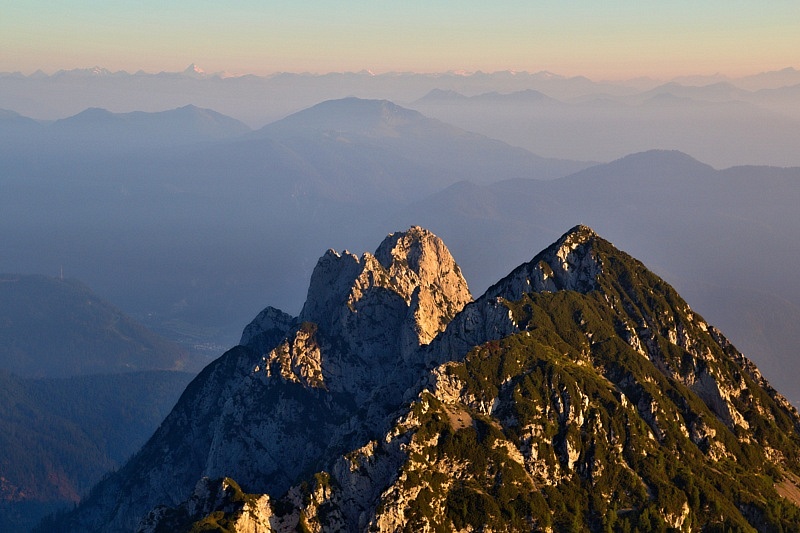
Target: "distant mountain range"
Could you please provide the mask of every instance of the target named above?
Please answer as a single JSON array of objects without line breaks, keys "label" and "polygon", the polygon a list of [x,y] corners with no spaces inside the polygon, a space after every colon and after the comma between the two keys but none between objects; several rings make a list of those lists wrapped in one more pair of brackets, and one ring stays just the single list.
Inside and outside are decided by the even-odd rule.
[{"label": "distant mountain range", "polygon": [[0,74],[0,93],[3,107],[38,120],[57,121],[97,107],[122,115],[134,112],[162,112],[191,105],[217,111],[257,129],[323,101],[353,97],[396,102],[463,129],[497,139],[549,158],[575,160],[610,161],[631,153],[655,149],[675,149],[688,153],[718,168],[747,164],[800,166],[800,150],[795,133],[800,123],[800,71],[791,68],[740,78],[717,76],[684,77],[669,81],[638,79],[619,82],[598,82],[581,76],[567,77],[547,72],[444,73],[434,74],[397,73],[374,75],[368,72],[333,73],[322,75],[282,73],[264,77],[209,74],[192,64],[185,71],[159,74],[114,72],[99,68],[25,75],[10,73]]},{"label": "distant mountain range", "polygon": [[570,98],[556,92],[542,92],[529,89],[504,93],[492,92],[472,95],[436,88],[409,106],[431,116],[471,131],[481,133],[552,157],[589,159],[607,161],[632,153],[656,148],[675,149],[689,153],[717,167],[752,164],[787,166],[799,166],[797,137],[792,133],[799,127],[800,82],[776,89],[746,90],[727,80],[705,85],[686,85],[673,82],[627,93],[593,92]]},{"label": "distant mountain range", "polygon": [[[15,269],[39,271],[46,256],[62,265],[66,254],[68,271],[89,275],[94,285],[141,317],[153,317],[156,325],[176,318],[206,327],[238,327],[245,317],[231,316],[220,324],[219,311],[241,313],[243,308],[232,304],[240,298],[249,299],[256,310],[258,289],[249,284],[256,276],[262,280],[294,278],[297,271],[296,255],[290,250],[305,249],[310,256],[321,240],[362,217],[386,212],[405,202],[420,199],[465,178],[481,184],[510,177],[556,178],[586,167],[589,163],[545,159],[519,148],[455,128],[384,101],[348,99],[325,103],[251,134],[212,143],[141,149],[147,140],[107,153],[93,146],[49,149],[30,143],[0,161],[6,171],[1,179],[9,192],[0,201],[4,222],[16,229],[5,244],[18,251],[14,256]],[[135,281],[146,271],[150,281],[134,291],[120,285],[118,270],[96,268],[98,264],[120,265],[127,272],[136,265]],[[294,239],[295,232],[320,224],[331,228],[311,241]],[[164,118],[157,114],[136,115],[138,123],[156,129]],[[253,247],[260,239],[285,255],[289,263],[281,264],[267,248]],[[60,220],[56,230],[41,234],[42,220]],[[123,142],[128,134],[109,132],[107,142]],[[129,123],[114,115],[98,114],[117,125]],[[152,290],[147,287],[157,278],[169,281]],[[269,254],[270,267],[252,258]],[[87,132],[75,134],[76,139],[98,134],[88,127]],[[287,282],[301,291],[302,277]],[[401,116],[406,117],[402,125],[392,121]],[[76,129],[82,120],[70,120]],[[339,122],[332,127],[331,116]]]},{"label": "distant mountain range", "polygon": [[792,530],[800,529],[800,414],[716,328],[705,321],[664,280],[585,226],[575,226],[534,258],[518,266],[473,301],[460,269],[442,240],[420,226],[387,236],[373,254],[327,251],[314,267],[304,308],[296,318],[268,306],[245,328],[240,343],[208,366],[189,386],[154,436],[126,465],[99,483],[76,509],[43,523],[41,530],[124,532],[227,530],[240,532],[441,530],[545,531]]},{"label": "distant mountain range", "polygon": [[[520,252],[532,242],[545,243],[557,237],[560,228],[578,221],[589,223],[644,259],[688,296],[730,335],[795,402],[800,402],[800,392],[785,370],[798,368],[789,354],[798,341],[793,328],[783,327],[800,315],[800,300],[792,269],[800,253],[797,242],[798,169],[751,166],[716,170],[676,151],[648,151],[604,165],[546,159],[521,149],[451,126],[387,101],[346,98],[325,102],[243,136],[158,148],[132,148],[126,154],[83,151],[18,150],[1,158],[0,222],[14,231],[0,234],[2,271],[54,272],[61,265],[150,326],[210,355],[235,342],[241,325],[266,299],[297,313],[318,250],[332,244],[340,248],[363,247],[382,235],[384,227],[422,223],[444,236],[462,259],[462,266],[473,287],[482,289],[523,258]],[[547,181],[533,179],[582,169],[581,173]],[[767,276],[758,266],[762,257],[774,257]],[[158,113],[137,116],[158,125]],[[8,117],[30,126],[30,122],[9,112]],[[610,101],[608,115],[622,103]]]},{"label": "distant mountain range", "polygon": [[0,137],[4,144],[3,150],[11,154],[15,151],[78,153],[91,152],[106,154],[125,153],[146,148],[166,148],[238,137],[250,131],[249,127],[238,121],[210,110],[190,105],[173,110],[153,113],[138,112],[114,113],[98,108],[89,108],[76,115],[51,122],[38,122],[9,111],[0,112]]}]

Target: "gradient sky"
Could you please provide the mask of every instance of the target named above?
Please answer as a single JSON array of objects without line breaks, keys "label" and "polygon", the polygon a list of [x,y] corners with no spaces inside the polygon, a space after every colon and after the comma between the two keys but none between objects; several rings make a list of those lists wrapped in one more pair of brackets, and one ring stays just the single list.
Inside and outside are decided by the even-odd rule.
[{"label": "gradient sky", "polygon": [[271,1],[143,0],[136,1],[78,0],[66,1],[0,0],[0,71],[30,72],[101,66],[114,70],[177,71],[194,62],[209,72],[269,74],[273,72],[390,71],[512,70],[549,71],[565,75],[585,75],[595,79],[617,79],[644,76],[667,78],[678,75],[719,73],[736,76],[800,65],[800,3],[796,0],[743,1],[739,0],[683,1],[622,0],[528,1],[401,1],[378,0],[278,2]]}]

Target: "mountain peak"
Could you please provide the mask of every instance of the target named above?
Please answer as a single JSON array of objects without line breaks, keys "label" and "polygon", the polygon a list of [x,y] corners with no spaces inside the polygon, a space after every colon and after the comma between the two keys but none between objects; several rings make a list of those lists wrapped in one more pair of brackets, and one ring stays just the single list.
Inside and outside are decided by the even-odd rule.
[{"label": "mountain peak", "polygon": [[118,115],[106,109],[97,107],[89,107],[75,115],[62,119],[57,120],[55,124],[108,121],[118,119]]},{"label": "mountain peak", "polygon": [[600,276],[603,271],[603,263],[597,248],[606,242],[586,225],[576,225],[530,261],[519,266],[505,277],[487,289],[485,293],[469,305],[449,323],[446,332],[434,341],[427,355],[429,361],[441,362],[462,357],[474,346],[505,337],[518,330],[519,326],[504,302],[516,302],[533,293],[555,293],[561,291],[571,291],[586,294],[600,287]]},{"label": "mountain peak", "polygon": [[598,236],[593,229],[588,226],[582,224],[578,224],[569,230],[558,239],[555,243],[582,243],[594,237]]},{"label": "mountain peak", "polygon": [[195,77],[206,77],[206,72],[201,68],[194,63],[191,63],[183,72],[183,74],[188,76]]},{"label": "mountain peak", "polygon": [[[95,530],[128,529],[158,503],[146,520],[150,531],[199,529],[224,515],[231,524],[248,501],[249,518],[288,529],[395,531],[410,523],[415,530],[656,530],[799,529],[800,513],[779,494],[800,490],[799,414],[762,379],[753,365],[687,305],[668,284],[586,226],[578,225],[464,308],[450,322],[440,310],[442,332],[426,347],[420,329],[425,290],[455,301],[466,287],[447,250],[437,237],[419,226],[387,236],[373,255],[326,252],[315,269],[302,319],[265,355],[251,346],[233,348],[200,374],[142,452],[96,488],[71,516]],[[200,477],[236,479],[253,497],[229,490],[231,497],[219,502],[211,483],[193,495],[192,488]],[[267,308],[246,336],[252,339],[261,327],[279,331],[288,324],[285,315]],[[235,486],[227,480],[219,484],[223,491]]]},{"label": "mountain peak", "polygon": [[[348,392],[365,400],[383,386],[395,389],[389,394],[400,394],[413,382],[411,370],[418,362],[420,346],[429,344],[472,298],[460,269],[442,240],[426,229],[414,225],[408,231],[389,234],[373,254],[365,253],[360,257],[345,250],[341,254],[331,248],[320,258],[311,276],[307,298],[299,317],[295,319],[268,307],[247,327],[242,337],[242,343],[264,355],[262,367],[267,377],[277,375],[286,381],[298,383],[306,387]],[[277,347],[268,345],[275,339],[275,331],[288,331]],[[382,367],[388,364],[395,369],[393,376],[385,376]]]},{"label": "mountain peak", "polygon": [[439,102],[458,101],[467,100],[466,96],[452,89],[444,89],[434,88],[425,95],[417,100],[416,103],[420,104],[432,102],[435,103]]},{"label": "mountain peak", "polygon": [[441,239],[429,231],[419,226],[411,226],[408,231],[391,233],[385,238],[376,250],[375,257],[387,269],[398,263],[405,263],[411,270],[420,275],[421,269],[430,268],[438,269],[436,265],[420,265],[421,255],[430,250],[434,250],[437,255],[437,259],[444,259],[450,264],[452,257]]},{"label": "mountain peak", "polygon": [[664,150],[654,149],[627,155],[610,163],[609,166],[618,165],[622,167],[639,168],[643,166],[649,167],[657,171],[663,169],[675,173],[677,169],[711,169],[712,167],[699,161],[693,157],[686,153],[678,150]]},{"label": "mountain peak", "polygon": [[[408,231],[393,233],[387,236],[377,249],[374,255],[366,253],[360,258],[346,251],[341,254],[331,249],[321,257],[312,275],[306,302],[300,316],[300,320],[318,323],[325,330],[362,336],[361,327],[366,323],[358,317],[368,316],[378,308],[385,313],[387,305],[375,306],[375,299],[379,299],[393,309],[394,320],[404,322],[413,332],[411,346],[428,343],[464,305],[472,299],[460,269],[442,240],[424,228],[413,226]],[[390,318],[384,315],[382,322]]]},{"label": "mountain peak", "polygon": [[395,128],[427,120],[421,113],[400,106],[387,100],[364,99],[353,97],[325,101],[291,115],[274,123],[269,124],[260,130],[264,134],[282,134],[302,130],[345,133],[370,136],[391,134]]},{"label": "mountain peak", "polygon": [[565,178],[565,182],[571,182],[577,180],[605,180],[606,186],[624,186],[630,183],[630,186],[640,185],[648,182],[657,183],[668,180],[676,186],[710,176],[715,172],[714,168],[681,151],[675,150],[655,149],[631,154],[610,162],[583,170]]},{"label": "mountain peak", "polygon": [[602,265],[594,249],[594,243],[600,238],[590,227],[583,225],[576,225],[564,234],[546,249],[538,254],[529,262],[519,266],[505,278],[488,289],[486,295],[493,298],[500,297],[513,301],[530,292],[555,292],[561,290],[571,290],[585,293],[597,288],[597,277],[602,271]]},{"label": "mountain peak", "polygon": [[389,234],[375,252],[375,257],[388,272],[394,282],[407,297],[411,311],[414,315],[414,329],[420,343],[428,344],[444,327],[472,298],[462,273],[443,241],[431,232],[418,226],[412,226],[407,232]]}]

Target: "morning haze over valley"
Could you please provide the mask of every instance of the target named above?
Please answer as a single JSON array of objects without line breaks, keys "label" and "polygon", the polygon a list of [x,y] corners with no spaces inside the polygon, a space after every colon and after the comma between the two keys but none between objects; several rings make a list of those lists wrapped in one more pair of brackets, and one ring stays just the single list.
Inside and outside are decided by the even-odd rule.
[{"label": "morning haze over valley", "polygon": [[0,532],[77,532],[415,532],[800,531],[800,237],[800,7],[788,2],[608,3],[306,3],[285,8],[268,3],[56,3],[36,1],[0,8]]}]

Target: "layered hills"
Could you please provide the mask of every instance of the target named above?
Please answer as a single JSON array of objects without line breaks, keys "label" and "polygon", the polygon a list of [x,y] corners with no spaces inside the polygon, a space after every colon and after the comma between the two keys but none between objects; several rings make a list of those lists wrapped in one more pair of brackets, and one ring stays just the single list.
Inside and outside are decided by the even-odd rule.
[{"label": "layered hills", "polygon": [[[795,206],[800,200],[800,168],[740,167],[718,170],[678,151],[653,150],[636,154],[553,181],[509,180],[485,186],[463,182],[405,208],[393,221],[394,226],[418,223],[435,229],[447,241],[467,275],[471,287],[487,287],[534,251],[534,243],[550,242],[578,219],[646,262],[649,268],[669,281],[700,312],[719,327],[760,366],[761,371],[796,405],[800,405],[800,390],[794,377],[800,368],[792,354],[800,338],[791,324],[800,320],[800,294],[792,271],[800,256],[795,235],[800,226]],[[765,270],[762,258],[769,258],[770,267]]]},{"label": "layered hills", "polygon": [[790,496],[798,490],[799,414],[761,375],[756,367],[659,277],[583,225],[576,227],[472,301],[461,273],[442,241],[419,227],[388,236],[373,254],[325,253],[313,272],[305,306],[297,318],[268,307],[246,328],[239,345],[211,364],[193,381],[151,440],[122,468],[94,488],[75,511],[46,526],[79,531],[171,531],[192,530],[285,531],[512,530],[517,531],[794,530],[800,527],[800,509]]},{"label": "layered hills", "polygon": [[647,78],[617,82],[597,82],[582,76],[565,77],[552,72],[390,73],[375,75],[369,71],[318,75],[282,73],[266,77],[199,74],[192,65],[184,71],[158,74],[114,72],[99,68],[32,74],[0,73],[0,88],[6,108],[39,119],[61,118],[95,106],[117,111],[131,109],[152,111],[179,107],[191,103],[219,111],[257,128],[325,100],[357,95],[368,99],[389,99],[460,127],[524,147],[548,156],[608,161],[630,153],[658,147],[684,150],[718,167],[745,164],[799,165],[796,137],[800,91],[800,71],[790,68],[734,79],[719,75],[679,77],[667,83]]},{"label": "layered hills", "polygon": [[[165,332],[178,322],[201,332],[220,329],[226,333],[208,340],[224,347],[236,341],[242,324],[262,306],[262,294],[281,292],[270,300],[283,307],[301,303],[306,281],[295,272],[311,272],[319,250],[344,235],[384,233],[364,221],[378,219],[401,206],[465,179],[484,184],[503,178],[556,178],[586,167],[588,163],[547,159],[515,147],[447,125],[386,101],[351,98],[327,101],[249,134],[225,118],[195,106],[156,113],[113,113],[96,108],[40,127],[39,141],[25,140],[20,148],[12,146],[23,134],[22,117],[7,113],[7,134],[0,146],[0,184],[6,193],[0,197],[0,223],[15,229],[0,236],[0,244],[11,252],[0,259],[0,269],[41,273],[62,263],[70,274],[80,278],[137,317],[151,317],[149,324]],[[61,130],[63,137],[54,146],[44,141]]]},{"label": "layered hills", "polygon": [[0,369],[0,501],[0,530],[6,532],[29,531],[48,513],[74,506],[86,492],[109,471],[119,467],[143,445],[174,405],[182,390],[194,376],[190,373],[170,371],[150,371],[39,379],[23,378]]},{"label": "layered hills", "polygon": [[108,302],[95,295],[87,286],[76,280],[55,278],[38,275],[0,274],[0,368],[23,377],[55,377],[148,370],[180,370],[190,362],[187,350],[155,334]]},{"label": "layered hills", "polygon": [[186,349],[152,332],[76,280],[35,275],[3,274],[0,278],[0,531],[28,531],[46,514],[54,510],[73,506],[106,472],[122,464],[148,439],[194,374],[177,370],[196,366]]},{"label": "layered hills", "polygon": [[[216,355],[237,341],[242,325],[268,301],[297,315],[319,250],[329,246],[369,249],[386,228],[422,224],[441,234],[456,253],[471,287],[480,292],[576,221],[585,222],[644,260],[736,341],[796,405],[800,405],[800,390],[790,376],[799,367],[788,355],[800,339],[792,325],[800,316],[800,295],[793,271],[798,259],[800,172],[797,168],[745,167],[717,170],[676,151],[647,151],[547,182],[542,160],[530,152],[461,130],[387,101],[349,98],[324,102],[298,112],[253,133],[216,140],[201,135],[199,122],[180,121],[181,110],[135,115],[92,111],[64,122],[89,122],[94,112],[99,115],[96,135],[120,146],[115,155],[94,150],[90,141],[82,149],[54,151],[25,140],[25,150],[0,141],[9,153],[0,159],[0,225],[14,229],[0,235],[0,271],[53,272],[58,264],[158,331],[207,347],[206,353]],[[166,141],[150,135],[158,153],[124,141],[141,119],[153,130],[168,118],[185,129]],[[8,127],[6,139],[27,140],[31,130],[52,128],[11,113],[1,113],[0,128]],[[547,137],[553,130],[529,120],[525,123]],[[506,95],[487,93],[490,100],[506,100]],[[762,269],[761,257],[770,257],[770,269]],[[521,93],[516,98],[535,100],[535,93]],[[117,129],[103,129],[106,119]],[[200,136],[205,144],[189,143]]]}]

